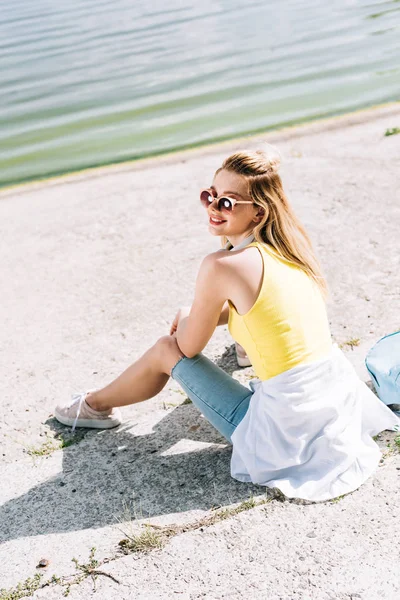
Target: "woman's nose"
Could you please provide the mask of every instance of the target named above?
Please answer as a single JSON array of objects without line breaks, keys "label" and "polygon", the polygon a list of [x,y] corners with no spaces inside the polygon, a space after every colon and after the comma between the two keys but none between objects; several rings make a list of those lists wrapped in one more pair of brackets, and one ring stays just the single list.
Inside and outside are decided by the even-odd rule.
[{"label": "woman's nose", "polygon": [[215,207],[218,212],[218,199],[214,197],[212,201],[209,205],[209,209],[214,209],[214,204],[216,201],[216,205]]}]

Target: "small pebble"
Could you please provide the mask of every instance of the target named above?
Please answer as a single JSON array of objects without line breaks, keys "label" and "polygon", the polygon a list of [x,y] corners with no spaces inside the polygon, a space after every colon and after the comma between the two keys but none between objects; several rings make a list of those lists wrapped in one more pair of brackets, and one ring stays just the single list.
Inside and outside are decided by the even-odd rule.
[{"label": "small pebble", "polygon": [[65,482],[64,481],[60,481],[59,484],[60,488],[61,487],[65,486]]},{"label": "small pebble", "polygon": [[39,562],[37,566],[37,568],[43,568],[48,566],[49,564],[49,560],[42,558]]}]

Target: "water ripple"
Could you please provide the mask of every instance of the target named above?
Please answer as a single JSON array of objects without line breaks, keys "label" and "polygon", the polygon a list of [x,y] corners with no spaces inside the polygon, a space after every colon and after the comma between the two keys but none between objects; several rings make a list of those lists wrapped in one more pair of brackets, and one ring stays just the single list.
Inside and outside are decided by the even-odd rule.
[{"label": "water ripple", "polygon": [[400,0],[366,1],[340,0],[328,6],[324,0],[313,0],[306,4],[295,1],[261,0],[245,3],[240,0],[173,0],[166,6],[159,0],[154,0],[151,6],[129,0],[73,0],[63,5],[45,0],[15,0],[11,3],[1,0],[0,39],[0,129],[1,155],[0,185],[209,142],[388,101],[400,99]]}]

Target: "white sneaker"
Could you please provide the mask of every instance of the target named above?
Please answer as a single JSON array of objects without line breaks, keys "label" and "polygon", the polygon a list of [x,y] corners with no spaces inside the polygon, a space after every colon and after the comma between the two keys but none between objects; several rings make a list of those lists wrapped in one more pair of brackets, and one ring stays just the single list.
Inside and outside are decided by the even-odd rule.
[{"label": "white sneaker", "polygon": [[238,366],[245,367],[251,366],[251,362],[243,347],[235,341],[235,347]]},{"label": "white sneaker", "polygon": [[78,427],[105,429],[116,427],[122,422],[120,410],[116,407],[106,411],[97,411],[93,409],[87,404],[86,399],[89,392],[72,395],[72,402],[64,406],[57,406],[54,412],[55,418],[61,423],[68,426],[72,426],[72,432]]}]

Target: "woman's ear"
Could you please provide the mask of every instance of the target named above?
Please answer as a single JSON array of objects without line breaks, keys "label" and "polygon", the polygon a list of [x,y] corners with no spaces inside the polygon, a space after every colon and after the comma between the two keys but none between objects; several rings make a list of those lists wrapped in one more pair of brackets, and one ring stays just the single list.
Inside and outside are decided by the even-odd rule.
[{"label": "woman's ear", "polygon": [[265,209],[262,207],[258,207],[258,209],[253,219],[256,222],[260,222],[263,218],[265,214]]}]

